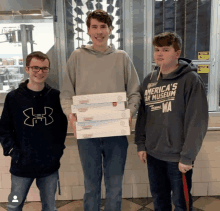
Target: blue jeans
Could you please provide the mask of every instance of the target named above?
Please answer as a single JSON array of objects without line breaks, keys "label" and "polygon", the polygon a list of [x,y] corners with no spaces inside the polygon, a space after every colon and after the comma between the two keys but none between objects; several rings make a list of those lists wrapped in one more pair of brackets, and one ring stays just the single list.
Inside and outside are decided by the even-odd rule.
[{"label": "blue jeans", "polygon": [[[126,136],[116,136],[114,137],[97,138],[87,139],[81,139],[77,140],[80,158],[84,174],[84,184],[85,188],[84,201],[84,211],[100,211],[101,197],[102,166],[103,165],[104,174],[104,178],[106,190],[105,211],[121,211],[122,195],[122,183],[124,171],[125,164],[127,155],[128,142]],[[102,155],[103,156],[103,164],[102,162]]]},{"label": "blue jeans", "polygon": [[[58,175],[58,171],[57,171],[52,174],[46,177],[36,178],[36,184],[40,191],[40,196],[42,203],[42,211],[57,211],[55,201],[55,194],[57,189]],[[30,187],[33,182],[35,178],[18,177],[14,175],[11,175],[12,186],[11,187],[11,193],[16,192],[18,192],[22,202],[17,206],[16,206],[9,202],[8,207],[8,211],[22,211],[23,206],[27,195],[29,191]]]},{"label": "blue jeans", "polygon": [[[178,168],[178,162],[168,162],[157,159],[147,154],[147,158],[148,172],[151,193],[154,200],[154,207],[155,211],[172,211],[171,202],[171,190],[172,194],[173,203],[175,207],[175,211],[186,211],[186,203],[184,195],[183,185],[182,178],[182,174]],[[191,211],[193,210],[192,203],[192,196],[190,192],[192,185],[192,169],[185,174],[187,182],[189,195],[189,210]]]}]

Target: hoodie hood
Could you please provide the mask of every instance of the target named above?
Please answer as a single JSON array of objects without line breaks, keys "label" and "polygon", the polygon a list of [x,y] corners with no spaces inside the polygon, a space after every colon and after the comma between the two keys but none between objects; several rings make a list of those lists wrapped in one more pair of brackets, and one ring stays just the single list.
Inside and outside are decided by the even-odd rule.
[{"label": "hoodie hood", "polygon": [[112,44],[110,44],[107,48],[105,52],[102,53],[102,52],[96,50],[91,46],[93,45],[83,45],[82,44],[81,49],[85,49],[85,50],[90,52],[92,54],[97,55],[101,55],[99,56],[103,55],[107,55],[112,53],[115,52],[115,46]]},{"label": "hoodie hood", "polygon": [[[179,58],[178,60],[179,66],[176,70],[168,74],[167,74],[166,78],[162,78],[162,80],[165,80],[174,79],[187,73],[193,71],[197,72],[197,68],[196,67],[192,62],[190,59],[183,58]],[[156,72],[157,78],[158,81],[161,76],[161,74],[160,70],[161,71],[159,66],[157,66],[155,67],[156,71],[153,71],[151,77],[152,79],[153,74],[155,74]]]},{"label": "hoodie hood", "polygon": [[29,81],[29,79],[27,79],[27,80],[19,84],[19,86],[17,90],[17,93],[21,95],[25,95],[29,97],[34,97],[32,96],[36,97],[47,96],[51,90],[52,89],[46,82],[44,87],[43,90],[39,91],[40,92],[34,91],[33,91],[27,88],[27,85]]}]

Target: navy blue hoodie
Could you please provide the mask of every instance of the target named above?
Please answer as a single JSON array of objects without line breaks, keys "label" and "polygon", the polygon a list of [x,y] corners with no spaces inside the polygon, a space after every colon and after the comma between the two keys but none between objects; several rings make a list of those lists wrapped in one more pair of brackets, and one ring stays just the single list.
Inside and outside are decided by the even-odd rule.
[{"label": "navy blue hoodie", "polygon": [[150,155],[158,159],[171,162],[180,162],[186,165],[192,165],[200,149],[208,127],[208,105],[203,82],[201,78],[197,72],[197,68],[193,65],[189,59],[179,58],[179,66],[177,70],[172,72],[164,77],[159,73],[159,69],[146,77],[140,87],[141,96],[142,96],[141,104],[139,108],[135,131],[135,144],[137,144],[137,151],[145,151]]},{"label": "navy blue hoodie", "polygon": [[58,170],[60,166],[60,159],[65,148],[64,144],[67,132],[67,118],[62,109],[60,103],[59,94],[60,96],[60,91],[53,89],[46,82],[43,90],[38,92],[33,91],[27,88],[28,79],[26,81],[20,84],[19,88],[8,93],[6,97],[0,123],[0,141],[2,145],[5,156],[12,156],[10,172],[11,173],[16,176],[34,178],[47,176]]}]

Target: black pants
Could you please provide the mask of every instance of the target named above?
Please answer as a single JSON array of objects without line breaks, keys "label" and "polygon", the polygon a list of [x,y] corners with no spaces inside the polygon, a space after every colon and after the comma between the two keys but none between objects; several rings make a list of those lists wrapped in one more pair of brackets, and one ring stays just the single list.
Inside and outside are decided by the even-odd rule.
[{"label": "black pants", "polygon": [[[182,176],[182,172],[180,172],[178,166],[179,162],[168,162],[157,159],[147,154],[148,173],[149,177],[150,187],[151,193],[154,200],[154,207],[155,211],[172,211],[171,200],[171,190],[172,192],[172,197],[173,203],[175,207],[175,211],[183,211],[187,210],[186,207],[186,203],[184,195]],[[190,192],[192,185],[192,169],[185,174],[187,182],[189,195],[189,210],[191,211],[193,210],[192,203],[192,196]]]}]

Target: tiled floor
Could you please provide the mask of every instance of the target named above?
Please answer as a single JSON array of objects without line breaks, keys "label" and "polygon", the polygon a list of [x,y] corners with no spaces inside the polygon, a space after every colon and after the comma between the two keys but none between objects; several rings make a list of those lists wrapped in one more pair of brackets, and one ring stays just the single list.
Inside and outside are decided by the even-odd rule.
[{"label": "tiled floor", "polygon": [[[122,211],[151,211],[154,209],[153,206],[152,198],[138,198],[133,199],[123,199],[122,202]],[[211,197],[193,197],[194,205],[193,203],[194,211],[219,211],[220,209],[220,196],[213,196]],[[78,200],[76,201],[56,201],[56,206],[57,204],[58,211],[84,211],[83,208],[83,202],[82,200]],[[23,211],[41,211],[41,202],[26,202],[24,206]],[[7,209],[7,204],[9,203],[0,203],[0,211],[6,211]],[[101,210],[104,210],[104,206],[105,200],[102,200],[101,206]],[[174,211],[174,206],[173,209]]]}]

